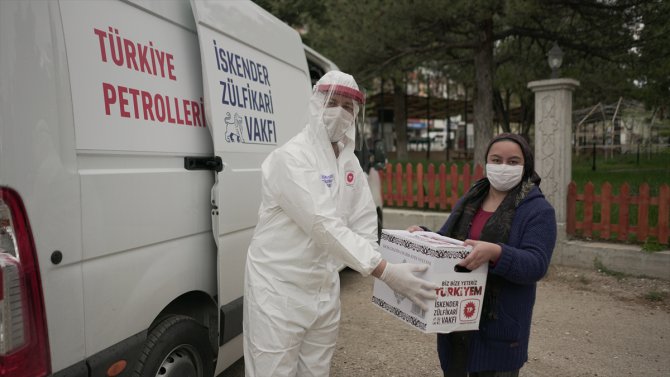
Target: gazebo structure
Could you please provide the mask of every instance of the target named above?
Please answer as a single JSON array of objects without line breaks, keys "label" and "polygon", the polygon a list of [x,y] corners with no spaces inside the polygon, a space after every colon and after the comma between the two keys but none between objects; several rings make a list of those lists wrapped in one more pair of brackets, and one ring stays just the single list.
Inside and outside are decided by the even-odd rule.
[{"label": "gazebo structure", "polygon": [[[473,101],[466,97],[457,99],[411,94],[405,94],[405,108],[408,136],[408,149],[412,150],[425,151],[429,154],[431,150],[435,150],[440,142],[438,134],[443,134],[445,138],[442,142],[447,158],[469,158],[472,151],[468,149],[467,134],[467,124],[471,124],[473,119]],[[381,92],[368,97],[366,107],[367,117],[373,120],[373,138],[386,140],[388,149],[391,145],[394,139],[389,133],[395,132],[393,125],[394,118],[394,93]],[[510,123],[521,123],[521,108],[517,107],[510,110]],[[440,127],[435,126],[435,121],[440,122]],[[500,122],[496,116],[493,121]]]}]

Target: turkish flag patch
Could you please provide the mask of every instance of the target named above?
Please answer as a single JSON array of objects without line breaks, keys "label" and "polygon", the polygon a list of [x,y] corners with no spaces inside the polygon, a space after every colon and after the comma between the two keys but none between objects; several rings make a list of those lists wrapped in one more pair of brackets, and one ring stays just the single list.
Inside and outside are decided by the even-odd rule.
[{"label": "turkish flag patch", "polygon": [[355,173],[352,171],[346,171],[345,174],[345,183],[350,186],[354,184],[355,180]]}]

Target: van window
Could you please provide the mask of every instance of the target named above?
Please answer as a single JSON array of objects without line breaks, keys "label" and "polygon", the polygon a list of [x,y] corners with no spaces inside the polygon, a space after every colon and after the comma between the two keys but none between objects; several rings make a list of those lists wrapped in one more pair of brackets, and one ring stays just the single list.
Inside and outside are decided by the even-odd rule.
[{"label": "van window", "polygon": [[312,87],[314,85],[315,85],[318,80],[326,73],[324,69],[318,64],[316,62],[312,61],[308,58],[307,60],[310,77]]}]

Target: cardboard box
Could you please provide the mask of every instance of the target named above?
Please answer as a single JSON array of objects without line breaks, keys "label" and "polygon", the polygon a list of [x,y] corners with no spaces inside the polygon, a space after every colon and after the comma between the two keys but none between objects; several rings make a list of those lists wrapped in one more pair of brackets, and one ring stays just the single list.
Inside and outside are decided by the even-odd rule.
[{"label": "cardboard box", "polygon": [[471,248],[463,246],[462,242],[430,232],[409,232],[402,230],[386,230],[382,231],[381,250],[383,258],[392,263],[423,263],[431,267],[419,277],[433,282],[439,286],[434,301],[427,301],[428,310],[424,312],[420,307],[402,295],[394,291],[379,279],[375,279],[372,302],[400,320],[425,333],[445,333],[478,329],[488,269],[488,263],[470,272],[457,272],[454,267],[469,254]]}]

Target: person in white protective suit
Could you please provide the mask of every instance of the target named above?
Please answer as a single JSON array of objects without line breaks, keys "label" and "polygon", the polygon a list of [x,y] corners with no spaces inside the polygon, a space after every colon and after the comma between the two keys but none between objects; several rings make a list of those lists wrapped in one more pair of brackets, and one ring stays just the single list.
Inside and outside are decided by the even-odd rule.
[{"label": "person in white protective suit", "polygon": [[352,76],[338,71],[329,71],[315,84],[309,106],[309,123],[298,135],[269,155],[262,165],[262,201],[259,211],[259,221],[249,248],[246,266],[243,322],[246,377],[289,376],[328,376],[331,360],[335,347],[340,316],[339,267],[344,264],[364,275],[372,274],[425,309],[425,300],[434,299],[436,285],[414,275],[427,270],[427,265],[386,263],[378,253],[376,209],[363,171],[353,152],[356,119],[364,103],[364,97]]}]

